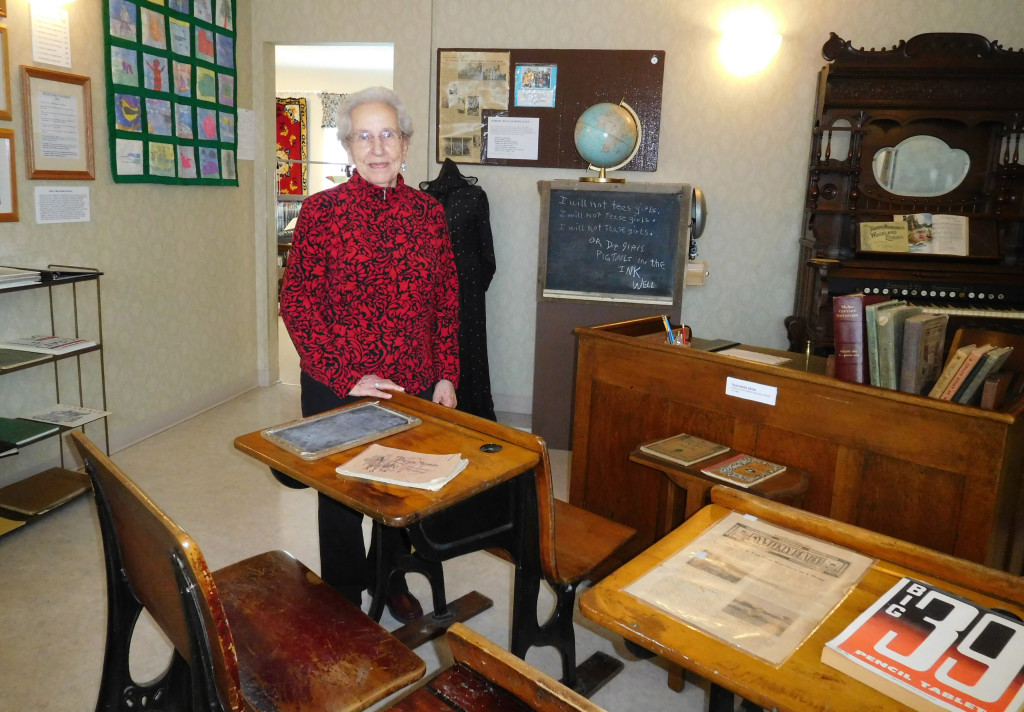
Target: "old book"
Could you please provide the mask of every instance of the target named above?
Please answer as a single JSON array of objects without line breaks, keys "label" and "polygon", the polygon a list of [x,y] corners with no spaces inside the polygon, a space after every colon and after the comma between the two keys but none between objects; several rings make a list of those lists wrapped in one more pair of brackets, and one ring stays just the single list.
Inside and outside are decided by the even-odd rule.
[{"label": "old book", "polygon": [[922,313],[922,308],[917,306],[903,305],[876,312],[879,368],[879,386],[894,390],[898,388],[902,359],[902,349],[904,330],[904,325],[907,319]]},{"label": "old book", "polygon": [[902,220],[889,222],[861,222],[859,226],[860,230],[860,251],[888,252],[900,252],[905,253],[909,251],[909,233],[907,223]]},{"label": "old book", "polygon": [[946,712],[950,710],[984,710],[988,712],[1018,712],[1024,704],[1024,625],[1000,612],[991,610],[923,582],[904,577],[869,607],[838,636],[824,645],[821,661],[919,712]]},{"label": "old book", "polygon": [[16,349],[0,348],[0,373],[6,372],[27,366],[34,363],[45,361],[49,358],[48,355]]},{"label": "old book", "polygon": [[906,221],[908,228],[909,253],[943,254],[965,256],[969,254],[969,221],[966,216],[945,214],[917,213],[915,214],[895,215],[893,219]]},{"label": "old book", "polygon": [[691,435],[683,433],[674,436],[640,446],[640,450],[650,455],[682,465],[688,466],[716,455],[724,453],[730,449],[726,446]]},{"label": "old book", "polygon": [[338,474],[390,484],[437,491],[468,466],[468,459],[462,459],[460,454],[428,454],[386,447],[373,443],[364,450],[361,454],[336,468]]},{"label": "old book", "polygon": [[902,392],[921,394],[929,390],[938,378],[942,369],[942,354],[948,320],[948,315],[926,314],[918,314],[907,319],[904,325],[903,348],[901,363],[899,388]]},{"label": "old book", "polygon": [[1014,349],[1010,346],[992,348],[981,358],[978,364],[953,398],[955,402],[968,405],[980,400],[981,388],[988,375],[999,370],[1012,353]]},{"label": "old book", "polygon": [[942,393],[948,385],[964,362],[970,352],[978,347],[974,344],[969,344],[958,348],[956,352],[952,353],[947,360],[938,379],[929,392],[928,397],[939,398]]},{"label": "old book", "polygon": [[835,377],[845,381],[860,383],[870,383],[866,339],[865,306],[880,303],[887,300],[883,295],[866,295],[861,292],[851,294],[834,296],[832,301],[833,305],[833,338],[835,354]]},{"label": "old book", "polygon": [[701,472],[709,476],[742,488],[748,488],[785,471],[785,466],[745,454],[741,453],[701,469]]},{"label": "old book", "polygon": [[989,351],[995,348],[990,344],[979,345],[969,353],[960,367],[954,375],[947,386],[939,396],[942,399],[951,401],[957,392],[963,384],[970,376],[982,357]]},{"label": "old book", "polygon": [[867,348],[869,368],[869,378],[871,385],[879,386],[880,382],[877,319],[878,312],[894,308],[898,306],[906,306],[906,301],[900,300],[888,300],[882,302],[865,306],[865,317],[867,340]]},{"label": "old book", "polygon": [[20,448],[57,433],[61,429],[56,425],[19,418],[12,418],[0,417],[0,440]]},{"label": "old book", "polygon": [[1013,378],[1014,374],[1008,371],[1002,371],[1002,372],[990,374],[985,380],[982,390],[982,394],[980,403],[980,407],[987,409],[994,410],[1000,409],[1004,403],[1008,388]]},{"label": "old book", "polygon": [[0,508],[26,516],[37,516],[65,503],[90,489],[88,477],[81,473],[55,467],[4,487],[0,491]]}]

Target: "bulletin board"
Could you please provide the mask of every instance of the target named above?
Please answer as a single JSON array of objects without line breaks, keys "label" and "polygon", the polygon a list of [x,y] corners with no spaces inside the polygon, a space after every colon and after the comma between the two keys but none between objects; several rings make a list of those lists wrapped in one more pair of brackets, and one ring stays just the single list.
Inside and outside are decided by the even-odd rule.
[{"label": "bulletin board", "polygon": [[[626,102],[638,115],[643,133],[640,148],[623,170],[652,172],[657,170],[660,119],[665,52],[658,50],[462,49],[440,48],[437,56],[436,159],[439,164],[449,157],[456,163],[586,169],[588,164],[576,151],[574,140],[575,124],[584,110],[595,104]],[[495,158],[493,146],[498,136],[522,131],[523,137],[514,150]]]}]

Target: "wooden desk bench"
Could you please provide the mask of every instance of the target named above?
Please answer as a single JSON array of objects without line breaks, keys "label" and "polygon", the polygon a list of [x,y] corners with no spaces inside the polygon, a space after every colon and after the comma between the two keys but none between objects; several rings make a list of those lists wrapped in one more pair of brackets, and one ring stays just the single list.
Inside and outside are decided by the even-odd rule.
[{"label": "wooden desk bench", "polygon": [[[712,486],[729,484],[700,472],[702,468],[736,455],[737,451],[731,450],[721,455],[686,466],[664,460],[644,452],[639,447],[630,453],[630,461],[658,470],[664,473],[674,487],[669,487],[658,533],[659,538],[667,534],[693,515],[709,502],[709,493]],[[788,467],[785,471],[747,489],[752,494],[774,501],[778,501],[798,508],[802,507],[804,495],[808,488],[810,480],[808,472]],[[676,514],[676,493],[680,488],[685,492],[685,509],[681,519]]]}]

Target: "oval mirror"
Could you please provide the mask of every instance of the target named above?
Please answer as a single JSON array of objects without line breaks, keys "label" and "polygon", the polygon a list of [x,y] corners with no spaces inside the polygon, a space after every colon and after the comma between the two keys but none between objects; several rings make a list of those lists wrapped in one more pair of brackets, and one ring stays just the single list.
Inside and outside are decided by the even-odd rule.
[{"label": "oval mirror", "polygon": [[952,149],[943,141],[927,134],[907,138],[895,146],[880,149],[872,159],[873,173],[878,184],[890,193],[903,196],[920,197],[934,197],[944,195],[957,187],[967,175],[970,159],[967,153],[959,149]]}]

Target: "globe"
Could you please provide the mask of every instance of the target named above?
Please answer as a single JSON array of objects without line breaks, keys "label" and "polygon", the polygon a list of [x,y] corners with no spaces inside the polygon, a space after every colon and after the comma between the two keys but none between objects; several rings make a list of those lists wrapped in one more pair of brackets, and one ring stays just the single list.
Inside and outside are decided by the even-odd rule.
[{"label": "globe", "polygon": [[574,132],[574,142],[579,153],[591,166],[601,169],[601,177],[597,180],[608,180],[603,177],[606,170],[618,168],[632,158],[641,138],[641,131],[637,115],[625,102],[620,104],[602,103],[596,104],[586,109],[577,121]]}]

